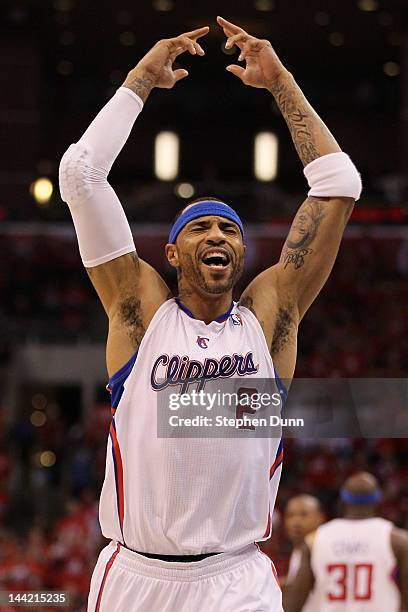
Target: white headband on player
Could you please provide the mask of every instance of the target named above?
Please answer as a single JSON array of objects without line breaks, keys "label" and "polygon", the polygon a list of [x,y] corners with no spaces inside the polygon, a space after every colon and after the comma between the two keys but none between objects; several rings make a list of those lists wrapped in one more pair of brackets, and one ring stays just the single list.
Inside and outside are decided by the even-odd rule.
[{"label": "white headband on player", "polygon": [[360,197],[362,189],[362,184],[360,175],[350,158],[345,152],[337,152],[322,156],[314,160],[304,168],[304,173],[308,181],[310,190],[307,195],[318,197],[348,197],[358,200]]}]

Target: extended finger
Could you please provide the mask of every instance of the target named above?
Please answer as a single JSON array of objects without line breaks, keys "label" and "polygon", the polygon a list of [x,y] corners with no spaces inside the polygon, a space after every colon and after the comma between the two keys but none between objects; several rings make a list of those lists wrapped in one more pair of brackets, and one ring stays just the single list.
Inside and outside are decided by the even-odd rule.
[{"label": "extended finger", "polygon": [[204,55],[205,53],[204,49],[200,46],[200,44],[195,41],[194,40],[195,49],[196,47],[196,52],[200,55]]},{"label": "extended finger", "polygon": [[193,54],[195,54],[204,55],[205,53],[203,49],[198,42],[188,37],[183,35],[182,37],[179,37],[178,41],[182,43],[180,44],[185,48],[183,49],[187,49]]},{"label": "extended finger", "polygon": [[217,16],[217,21],[220,26],[224,28],[228,28],[230,30],[235,34],[237,34],[244,31],[243,29],[236,25],[219,16]]},{"label": "extended finger", "polygon": [[223,30],[224,33],[227,38],[233,35],[234,35],[234,33],[231,29],[224,27]]},{"label": "extended finger", "polygon": [[245,69],[241,67],[234,64],[233,64],[226,67],[226,70],[230,72],[242,80],[243,73],[245,72]]},{"label": "extended finger", "polygon": [[244,32],[240,32],[242,33],[236,34],[228,38],[225,45],[226,48],[230,48],[234,45],[238,45],[241,49],[243,45],[244,45],[248,38],[248,35]]},{"label": "extended finger", "polygon": [[176,69],[173,73],[175,79],[175,83],[176,82],[188,76],[189,74],[187,70],[181,69]]},{"label": "extended finger", "polygon": [[187,50],[194,55],[197,53],[196,44],[193,40],[186,36],[183,35],[178,37],[172,41],[173,45],[173,53],[177,56]]},{"label": "extended finger", "polygon": [[183,34],[182,36],[186,36],[193,39],[196,39],[206,35],[209,30],[209,28],[210,27],[206,26],[195,30],[184,33]]}]

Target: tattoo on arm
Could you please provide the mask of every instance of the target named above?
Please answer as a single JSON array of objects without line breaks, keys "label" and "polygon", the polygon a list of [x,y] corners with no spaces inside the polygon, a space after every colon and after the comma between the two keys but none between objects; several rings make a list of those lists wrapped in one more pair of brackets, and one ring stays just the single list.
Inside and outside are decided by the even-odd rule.
[{"label": "tattoo on arm", "polygon": [[290,251],[285,247],[282,253],[281,260],[284,264],[285,270],[289,264],[293,264],[295,270],[300,269],[304,265],[306,256],[312,253],[312,249],[301,249],[297,251]]},{"label": "tattoo on arm", "polygon": [[303,165],[306,165],[321,155],[316,144],[314,131],[316,120],[311,117],[308,111],[306,101],[302,102],[303,94],[289,82],[284,79],[271,82],[269,89],[274,96],[278,106],[281,111],[290,131],[295,146]]},{"label": "tattoo on arm", "polygon": [[308,248],[315,238],[318,232],[319,227],[325,215],[323,206],[320,200],[313,198],[308,198],[302,205],[298,211],[293,222],[288,236],[283,249],[280,261],[283,263],[285,268],[292,263],[296,270],[301,268],[305,262],[305,258],[313,252],[312,249]]},{"label": "tattoo on arm", "polygon": [[303,93],[290,74],[286,74],[268,84],[268,89],[273,95],[290,131],[295,147],[304,166],[323,155],[332,152],[340,151],[340,148],[331,133],[309,104]]},{"label": "tattoo on arm", "polygon": [[142,99],[143,103],[145,103],[154,86],[153,80],[147,77],[143,77],[132,75],[131,71],[122,86],[129,88],[135,93]]}]

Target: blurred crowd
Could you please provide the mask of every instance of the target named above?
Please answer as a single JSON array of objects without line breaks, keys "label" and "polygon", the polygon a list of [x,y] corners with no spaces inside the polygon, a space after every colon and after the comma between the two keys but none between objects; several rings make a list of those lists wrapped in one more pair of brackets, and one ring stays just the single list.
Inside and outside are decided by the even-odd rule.
[{"label": "blurred crowd", "polygon": [[[77,425],[57,429],[51,426],[45,431],[36,430],[29,448],[21,445],[22,424],[17,423],[3,435],[0,459],[0,590],[28,590],[51,589],[69,591],[71,599],[70,610],[84,610],[91,575],[99,551],[106,543],[100,532],[98,521],[98,497],[104,474],[107,435],[110,412],[108,403],[100,402],[93,407],[91,421],[84,427]],[[352,473],[359,470],[369,470],[379,478],[384,494],[380,509],[382,515],[400,526],[408,528],[408,501],[407,497],[408,469],[404,462],[406,454],[406,441],[396,439],[336,439],[321,441],[286,439],[285,445],[284,469],[273,519],[273,537],[263,544],[264,551],[272,557],[281,576],[286,574],[291,547],[283,526],[283,511],[288,499],[299,492],[312,494],[320,498],[327,520],[339,512],[338,492],[341,484]],[[55,453],[57,460],[51,468],[39,465],[37,455],[40,436],[42,442]]]},{"label": "blurred crowd", "polygon": [[[29,412],[23,410],[18,420],[5,424],[6,406],[0,407],[0,590],[61,589],[71,592],[70,610],[84,610],[91,573],[99,551],[104,544],[98,524],[98,498],[104,474],[107,436],[110,414],[107,396],[92,407],[88,421],[66,419],[54,409],[40,428],[31,423]],[[407,375],[408,347],[402,340],[408,333],[408,243],[394,237],[363,238],[346,238],[329,283],[301,325],[297,377],[402,377]],[[103,313],[85,273],[81,268],[75,242],[71,236],[46,238],[37,236],[6,237],[0,237],[0,256],[5,263],[0,270],[0,367],[6,365],[17,341],[68,342],[86,340],[103,340],[106,325]],[[338,489],[345,478],[356,470],[368,470],[378,477],[385,491],[380,512],[398,525],[407,527],[408,505],[405,488],[408,481],[408,469],[404,463],[406,441],[396,439],[336,439],[321,441],[287,439],[285,443],[284,471],[273,520],[275,532],[263,548],[275,561],[280,573],[285,575],[290,548],[282,523],[282,511],[290,496],[302,492],[317,495],[329,519],[338,512]],[[276,261],[283,240],[274,238],[251,246],[253,253],[248,260],[248,274],[242,279],[241,287],[263,266],[265,248],[269,249]],[[150,251],[161,252],[148,237],[140,250],[150,262]],[[159,253],[153,263],[168,278],[170,272]],[[44,448],[56,458],[46,463],[40,457]]]},{"label": "blurred crowd", "polygon": [[[401,341],[408,333],[408,241],[397,238],[377,237],[362,237],[345,239],[333,271],[325,288],[304,319],[299,336],[298,377],[340,376],[345,377],[404,376],[408,360],[408,344]],[[74,342],[95,340],[104,341],[106,326],[104,314],[79,259],[76,242],[73,237],[13,236],[2,235],[0,239],[0,257],[3,263],[0,272],[0,359],[4,360],[16,341]],[[248,248],[247,269],[237,288],[237,295],[255,274],[278,260],[283,238],[268,238],[263,240],[252,239]],[[162,246],[166,236],[143,236],[137,239],[139,254],[150,262],[163,274],[175,291],[175,273],[165,264]]]}]

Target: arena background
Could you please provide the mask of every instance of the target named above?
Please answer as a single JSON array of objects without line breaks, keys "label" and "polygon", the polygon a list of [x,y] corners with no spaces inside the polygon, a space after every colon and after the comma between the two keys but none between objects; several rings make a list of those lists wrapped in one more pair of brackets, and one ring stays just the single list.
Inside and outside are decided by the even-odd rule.
[{"label": "arena background", "polygon": [[[290,221],[307,191],[302,169],[285,124],[269,92],[247,88],[223,68],[237,55],[226,56],[221,32],[214,22],[217,13],[236,22],[257,36],[268,38],[363,176],[364,192],[348,229],[331,278],[301,325],[297,377],[405,377],[408,370],[408,230],[406,226],[408,186],[408,18],[405,0],[336,0],[216,2],[101,0],[2,0],[0,7],[0,122],[1,126],[0,205],[0,369],[2,385],[0,404],[0,589],[67,589],[73,594],[71,610],[84,610],[91,570],[103,541],[97,521],[97,504],[103,476],[110,411],[105,385],[104,344],[107,329],[104,313],[82,267],[68,210],[58,192],[58,162],[70,143],[76,141],[131,68],[156,41],[208,23],[212,31],[204,41],[205,58],[182,57],[179,64],[190,69],[190,76],[171,91],[154,91],[110,176],[129,217],[140,255],[157,267],[175,285],[175,276],[164,262],[163,249],[170,221],[188,197],[211,194],[233,203],[250,226],[247,268],[241,287],[257,272],[276,261]],[[287,499],[296,492],[310,492],[321,499],[328,518],[338,513],[337,492],[344,478],[359,468],[377,475],[385,491],[380,512],[400,526],[408,526],[403,484],[407,482],[406,443],[403,439],[287,440],[272,539],[264,546],[284,575],[290,548],[282,528],[281,513]],[[154,169],[155,137],[166,129],[178,134],[180,145],[179,171],[175,180],[157,180]],[[261,181],[254,178],[253,157],[255,134],[272,131],[278,138],[277,174],[273,180]]]}]

